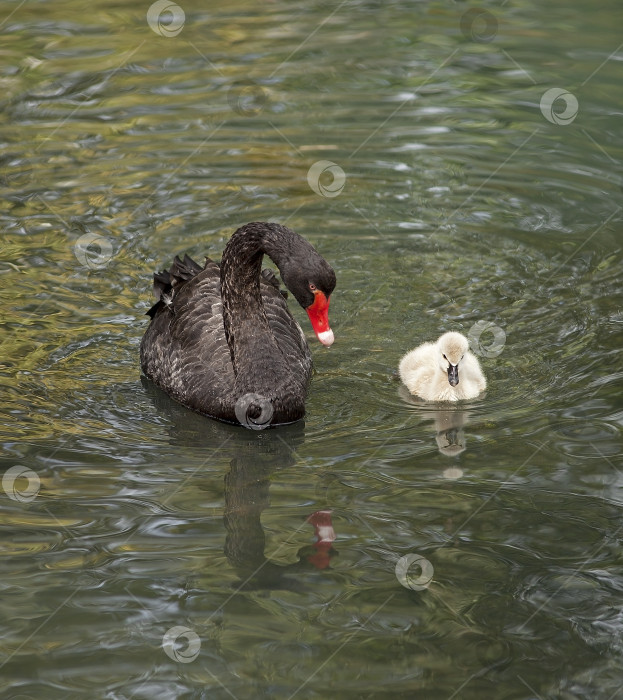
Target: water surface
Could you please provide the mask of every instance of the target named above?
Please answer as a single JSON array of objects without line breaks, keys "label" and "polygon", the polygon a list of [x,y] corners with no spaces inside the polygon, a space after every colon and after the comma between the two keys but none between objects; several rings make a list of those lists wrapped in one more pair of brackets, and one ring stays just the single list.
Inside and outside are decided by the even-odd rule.
[{"label": "water surface", "polygon": [[[0,157],[2,450],[2,698],[406,698],[613,699],[621,694],[623,555],[620,544],[623,511],[621,357],[623,334],[621,7],[611,0],[541,4],[526,0],[497,3],[410,2],[212,3],[163,11],[159,25],[150,7],[99,1],[91,5],[0,1],[0,124]],[[338,272],[330,313],[337,343],[328,351],[313,341],[303,310],[292,308],[310,336],[316,366],[304,425],[259,432],[217,424],[180,408],[139,376],[138,348],[150,302],[150,274],[181,252],[218,258],[231,232],[252,219],[284,222],[312,241]],[[485,396],[456,408],[423,404],[404,394],[395,375],[401,354],[451,328],[469,335],[490,383]],[[331,547],[317,544],[314,530],[330,517],[336,538]]]}]

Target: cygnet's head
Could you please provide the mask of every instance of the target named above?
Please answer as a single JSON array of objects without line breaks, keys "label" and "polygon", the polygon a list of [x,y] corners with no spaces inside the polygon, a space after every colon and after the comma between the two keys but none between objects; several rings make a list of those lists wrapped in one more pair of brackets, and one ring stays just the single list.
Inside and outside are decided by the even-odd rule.
[{"label": "cygnet's head", "polygon": [[437,342],[439,365],[442,370],[447,373],[449,382],[451,386],[456,386],[459,382],[459,364],[468,350],[469,346],[467,338],[458,332],[448,332],[441,336]]}]

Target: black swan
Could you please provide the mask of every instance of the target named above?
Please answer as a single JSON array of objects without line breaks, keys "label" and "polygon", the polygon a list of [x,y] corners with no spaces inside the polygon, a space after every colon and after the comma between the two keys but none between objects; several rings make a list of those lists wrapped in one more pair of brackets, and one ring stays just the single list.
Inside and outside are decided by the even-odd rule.
[{"label": "black swan", "polygon": [[267,254],[277,266],[285,285],[307,312],[316,335],[323,345],[330,346],[334,339],[328,320],[329,299],[336,283],[335,272],[307,241],[287,227],[274,223],[253,222],[239,228],[226,245],[220,265],[207,258],[203,269],[186,255],[182,261],[178,256],[169,270],[154,274],[154,292],[158,302],[148,311],[151,321],[141,341],[141,366],[145,375],[173,398],[189,408],[210,417],[256,429],[293,422],[302,418],[312,363],[310,351],[301,328],[289,311],[278,281],[270,270],[261,270],[263,255]]}]

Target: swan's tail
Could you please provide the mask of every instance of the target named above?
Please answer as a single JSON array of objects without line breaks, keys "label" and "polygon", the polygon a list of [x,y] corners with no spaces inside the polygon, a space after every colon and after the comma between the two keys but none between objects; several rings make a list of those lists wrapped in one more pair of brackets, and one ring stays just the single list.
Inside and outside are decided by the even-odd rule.
[{"label": "swan's tail", "polygon": [[174,287],[187,281],[199,273],[203,269],[193,260],[186,254],[183,260],[176,256],[172,265],[168,271],[159,271],[154,274],[154,284],[153,289],[156,299],[161,299],[164,294],[169,294]]},{"label": "swan's tail", "polygon": [[[157,301],[149,310],[146,314],[153,318],[162,306],[170,303],[173,297],[175,287],[187,282],[204,269],[186,254],[183,260],[178,256],[176,256],[171,267],[168,271],[165,270],[154,273],[153,291]],[[206,266],[211,262],[212,261],[206,261]]]}]

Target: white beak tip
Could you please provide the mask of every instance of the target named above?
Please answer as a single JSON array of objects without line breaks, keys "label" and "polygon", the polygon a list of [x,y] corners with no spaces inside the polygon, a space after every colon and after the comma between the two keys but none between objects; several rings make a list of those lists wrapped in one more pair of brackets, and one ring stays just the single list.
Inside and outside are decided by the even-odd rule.
[{"label": "white beak tip", "polygon": [[334,332],[330,329],[328,330],[317,334],[318,339],[324,347],[329,347],[333,344],[334,340]]}]

